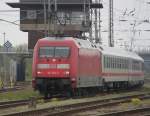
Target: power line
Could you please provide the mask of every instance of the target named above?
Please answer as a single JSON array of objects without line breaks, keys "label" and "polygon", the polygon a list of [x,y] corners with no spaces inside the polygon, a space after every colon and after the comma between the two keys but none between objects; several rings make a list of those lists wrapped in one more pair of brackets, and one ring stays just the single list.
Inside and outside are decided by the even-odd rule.
[{"label": "power line", "polygon": [[15,23],[14,22],[3,19],[0,19],[0,21],[1,21],[13,24],[19,26],[19,24]]},{"label": "power line", "polygon": [[19,12],[21,10],[0,10],[0,13],[5,12],[3,13],[8,12]]}]

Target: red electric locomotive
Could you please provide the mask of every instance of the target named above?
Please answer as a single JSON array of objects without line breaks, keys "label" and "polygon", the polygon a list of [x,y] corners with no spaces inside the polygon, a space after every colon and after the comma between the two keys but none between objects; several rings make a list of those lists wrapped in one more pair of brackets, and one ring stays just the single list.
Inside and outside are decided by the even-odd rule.
[{"label": "red electric locomotive", "polygon": [[[133,84],[136,85],[143,84],[143,73],[142,69],[143,61],[139,56],[131,53],[129,55],[125,55],[129,52],[124,52],[120,53],[113,51],[114,53],[110,52],[107,48],[104,48],[99,45],[94,44],[87,40],[83,40],[75,38],[69,37],[45,37],[47,38],[39,39],[34,49],[32,70],[33,82],[33,87],[38,90],[47,97],[56,94],[62,94],[71,95],[84,93],[91,92],[98,90],[105,87],[109,88],[110,87],[119,87],[123,85],[126,86]],[[133,66],[136,70],[133,70]]]}]

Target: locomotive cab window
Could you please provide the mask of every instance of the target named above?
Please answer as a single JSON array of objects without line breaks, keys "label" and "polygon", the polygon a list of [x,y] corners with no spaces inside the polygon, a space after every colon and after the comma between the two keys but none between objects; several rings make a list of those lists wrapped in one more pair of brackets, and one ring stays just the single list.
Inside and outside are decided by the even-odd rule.
[{"label": "locomotive cab window", "polygon": [[39,52],[39,56],[40,58],[49,57],[54,57],[58,58],[61,57],[65,58],[69,57],[70,53],[70,48],[68,47],[40,47]]},{"label": "locomotive cab window", "polygon": [[55,50],[55,57],[65,57],[65,58],[69,57],[70,49],[69,47],[56,47]]},{"label": "locomotive cab window", "polygon": [[54,57],[54,47],[40,47],[39,52],[39,57],[43,58],[44,57]]}]

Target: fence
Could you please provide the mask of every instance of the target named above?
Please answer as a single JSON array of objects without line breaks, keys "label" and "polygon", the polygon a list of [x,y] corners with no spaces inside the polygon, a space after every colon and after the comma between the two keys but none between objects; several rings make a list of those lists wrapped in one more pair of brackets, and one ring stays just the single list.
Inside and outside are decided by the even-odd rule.
[{"label": "fence", "polygon": [[17,62],[13,59],[9,57],[4,54],[1,54],[0,57],[0,89],[8,87],[12,87],[13,85],[16,81],[16,76]]}]

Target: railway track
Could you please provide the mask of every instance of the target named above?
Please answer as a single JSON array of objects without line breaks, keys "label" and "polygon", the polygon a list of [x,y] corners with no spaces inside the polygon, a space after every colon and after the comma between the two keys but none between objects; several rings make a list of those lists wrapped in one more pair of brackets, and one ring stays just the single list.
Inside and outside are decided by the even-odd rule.
[{"label": "railway track", "polygon": [[[29,99],[25,99],[27,100],[18,100],[14,101],[0,102],[0,109],[4,109],[7,108],[20,106],[24,105],[28,105],[31,100]],[[75,96],[75,99],[82,98],[90,98],[94,96],[82,97],[77,96],[76,98]],[[103,96],[108,95],[108,93],[103,93],[99,95],[98,93],[98,96]],[[38,100],[44,99],[44,97],[41,97],[37,98],[33,98],[37,101]],[[51,100],[49,99],[43,101],[48,102]],[[61,100],[65,100],[67,98],[62,98],[61,96]],[[128,92],[126,90],[122,90],[122,92],[126,92]],[[112,94],[111,91],[109,94]],[[121,92],[117,92],[117,93],[121,93]],[[59,99],[60,101],[60,96]]]},{"label": "railway track", "polygon": [[95,100],[87,102],[79,103],[68,105],[61,106],[55,107],[46,108],[42,109],[36,109],[29,111],[21,112],[10,114],[4,115],[7,116],[32,116],[34,115],[39,116],[43,115],[41,116],[69,116],[75,113],[81,112],[94,109],[108,106],[113,106],[121,103],[125,103],[130,101],[132,97],[133,98],[148,99],[150,99],[150,93],[145,94],[143,93],[144,94],[130,95],[131,96],[116,97],[107,99],[99,100]]},{"label": "railway track", "polygon": [[14,85],[14,87],[5,87],[2,89],[0,89],[0,93],[9,92],[13,91],[22,90],[31,85],[31,82],[29,81],[25,82],[19,82]]},{"label": "railway track", "polygon": [[141,108],[132,109],[128,110],[115,112],[107,113],[100,115],[96,115],[99,116],[127,116],[131,115],[134,116],[132,115],[139,116],[150,116],[150,107],[143,107]]},{"label": "railway track", "polygon": [[28,100],[20,100],[16,101],[12,101],[4,102],[0,102],[0,109],[2,109],[16,106],[25,105],[30,101]]},{"label": "railway track", "polygon": [[4,88],[0,90],[0,93],[8,92],[11,91],[15,91],[19,89],[16,88]]},{"label": "railway track", "polygon": [[[14,107],[20,106],[27,105],[31,102],[31,99],[25,99],[27,100],[22,100],[12,101],[4,102],[0,102],[0,109],[2,109]],[[40,98],[36,98],[36,100],[40,100],[44,98],[42,97],[38,97]]]}]

